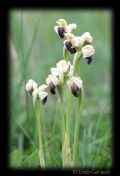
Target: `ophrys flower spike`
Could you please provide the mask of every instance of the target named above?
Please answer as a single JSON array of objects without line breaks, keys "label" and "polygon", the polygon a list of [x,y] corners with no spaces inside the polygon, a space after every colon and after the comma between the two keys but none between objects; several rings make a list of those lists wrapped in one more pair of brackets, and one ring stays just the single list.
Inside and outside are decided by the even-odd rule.
[{"label": "ophrys flower spike", "polygon": [[[86,32],[81,35],[76,35],[72,33],[78,26],[74,23],[69,23],[64,19],[59,19],[56,26],[54,26],[54,30],[62,40],[63,46],[63,56],[61,56],[62,59],[58,61],[55,66],[51,66],[50,70],[50,74],[46,77],[46,83],[38,87],[38,84],[34,80],[30,79],[26,85],[26,89],[32,97],[33,101],[33,104],[37,120],[38,135],[39,143],[39,149],[40,167],[45,167],[45,161],[43,143],[42,137],[41,116],[41,109],[47,102],[48,96],[48,92],[50,92],[51,96],[59,96],[60,102],[59,100],[60,105],[61,137],[62,148],[61,146],[62,167],[66,168],[79,166],[78,155],[78,147],[80,139],[79,140],[80,124],[80,117],[84,95],[83,80],[80,72],[81,60],[83,57],[87,62],[89,64],[93,63],[92,62],[95,51],[94,47],[92,45],[93,39],[92,35],[88,32]],[[70,123],[71,119],[71,96],[73,96],[76,103],[76,111],[75,115],[76,115],[75,121],[74,142],[72,146],[71,136],[70,134],[71,128]],[[73,60],[70,62],[69,55],[73,55]],[[58,94],[55,92],[58,91]]]}]

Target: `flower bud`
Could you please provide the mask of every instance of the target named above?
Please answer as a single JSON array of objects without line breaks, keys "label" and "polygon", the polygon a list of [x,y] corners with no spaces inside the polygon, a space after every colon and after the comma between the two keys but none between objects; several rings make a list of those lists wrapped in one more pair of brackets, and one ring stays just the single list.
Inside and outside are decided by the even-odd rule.
[{"label": "flower bud", "polygon": [[28,82],[26,84],[26,89],[30,94],[31,96],[33,92],[37,87],[37,83],[33,80],[32,79],[28,80]]},{"label": "flower bud", "polygon": [[72,92],[75,97],[78,97],[79,95],[80,88],[82,87],[82,79],[81,81],[80,77],[73,77],[71,78],[69,79],[71,80],[68,80],[67,84],[69,88]]},{"label": "flower bud", "polygon": [[54,94],[55,94],[55,88],[58,84],[58,78],[55,76],[51,74],[47,76],[49,77],[47,78],[46,79],[46,83],[49,87],[51,93]]}]

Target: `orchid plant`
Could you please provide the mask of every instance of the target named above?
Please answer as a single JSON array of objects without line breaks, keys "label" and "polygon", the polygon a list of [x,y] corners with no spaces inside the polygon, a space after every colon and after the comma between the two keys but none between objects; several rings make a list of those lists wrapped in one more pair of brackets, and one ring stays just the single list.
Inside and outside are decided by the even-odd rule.
[{"label": "orchid plant", "polygon": [[[78,139],[80,128],[80,116],[83,99],[84,94],[83,81],[80,76],[80,61],[82,57],[86,59],[89,65],[92,61],[92,57],[95,52],[94,48],[92,44],[93,39],[89,32],[86,32],[80,36],[76,36],[71,32],[77,28],[77,25],[73,23],[71,24],[67,24],[66,20],[60,18],[57,22],[57,26],[53,27],[55,31],[61,39],[65,39],[63,42],[63,58],[58,62],[54,68],[51,68],[51,72],[46,79],[46,83],[38,87],[36,82],[30,79],[26,85],[26,89],[33,98],[33,104],[35,111],[37,122],[38,133],[39,145],[39,149],[40,167],[45,168],[45,162],[43,146],[42,134],[40,106],[43,106],[47,101],[48,95],[48,91],[50,91],[52,95],[56,95],[56,90],[58,91],[60,100],[61,121],[61,125],[62,147],[61,149],[62,153],[62,165],[65,169],[65,167],[73,167],[77,166],[78,146]],[[71,149],[70,132],[70,118],[71,114],[70,110],[71,104],[71,92],[76,99],[76,118],[74,136],[73,153]],[[68,89],[67,94],[67,110],[65,114],[65,108],[64,110],[65,85]],[[69,58],[69,54],[74,55],[72,63],[70,62]]]}]

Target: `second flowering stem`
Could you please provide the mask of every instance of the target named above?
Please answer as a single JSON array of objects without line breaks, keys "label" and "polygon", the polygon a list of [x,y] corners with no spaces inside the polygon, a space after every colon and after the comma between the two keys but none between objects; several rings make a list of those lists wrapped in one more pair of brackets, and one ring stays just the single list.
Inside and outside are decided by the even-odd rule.
[{"label": "second flowering stem", "polygon": [[79,142],[78,144],[79,139],[78,141],[79,137],[80,123],[80,115],[81,107],[83,99],[84,89],[83,91],[83,87],[82,85],[80,92],[80,94],[76,101],[76,118],[75,127],[74,138],[73,153],[73,166],[76,166],[77,162],[78,153],[77,152],[78,150],[78,146]]},{"label": "second flowering stem", "polygon": [[71,92],[69,91],[67,91],[67,107],[66,120],[66,134],[67,132],[69,139],[70,137],[70,106],[71,102],[70,104],[71,100]]},{"label": "second flowering stem", "polygon": [[60,101],[61,115],[61,123],[62,137],[62,147],[64,143],[65,133],[65,124],[64,111],[64,103],[63,92],[63,88],[61,88],[60,98],[61,100]]},{"label": "second flowering stem", "polygon": [[39,143],[39,155],[40,163],[40,167],[44,168],[45,167],[44,154],[43,148],[42,137],[42,133],[41,124],[40,119],[41,121],[40,116],[41,116],[40,111],[40,103],[41,103],[39,99],[36,97],[33,102],[35,110],[36,117],[37,121],[38,137]]}]

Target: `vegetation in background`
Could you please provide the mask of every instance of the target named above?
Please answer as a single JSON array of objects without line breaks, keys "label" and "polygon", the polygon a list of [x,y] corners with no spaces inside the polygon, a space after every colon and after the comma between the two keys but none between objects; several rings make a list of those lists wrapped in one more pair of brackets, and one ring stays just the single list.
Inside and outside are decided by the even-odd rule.
[{"label": "vegetation in background", "polygon": [[[38,143],[36,131],[36,121],[32,104],[32,100],[28,98],[25,89],[25,83],[30,77],[35,80],[40,84],[42,84],[49,73],[49,68],[56,64],[61,59],[61,51],[63,46],[58,37],[55,33],[53,27],[55,25],[55,21],[60,18],[64,18],[69,22],[73,21],[76,23],[81,34],[88,31],[92,34],[94,40],[93,44],[95,48],[95,54],[93,60],[93,64],[88,66],[82,58],[81,63],[81,73],[84,78],[84,83],[85,93],[81,122],[81,127],[79,137],[79,151],[78,155],[80,168],[84,168],[88,167],[93,168],[110,168],[112,165],[112,129],[111,80],[112,65],[111,44],[111,17],[112,15],[110,11],[94,10],[51,10],[21,11],[18,10],[10,12],[10,34],[9,38],[10,48],[10,95],[9,99],[10,109],[10,166],[24,168],[38,167],[39,165],[38,150],[37,149]],[[43,133],[45,155],[48,159],[46,165],[53,168],[57,168],[61,167],[61,142],[60,123],[59,104],[54,105],[57,100],[57,96],[49,96],[48,102],[45,106],[45,123],[43,124]],[[71,126],[70,135],[73,144],[73,135],[75,120],[75,110],[74,97],[71,97],[72,108],[71,109]],[[44,132],[47,132],[47,136],[44,135]]]}]

